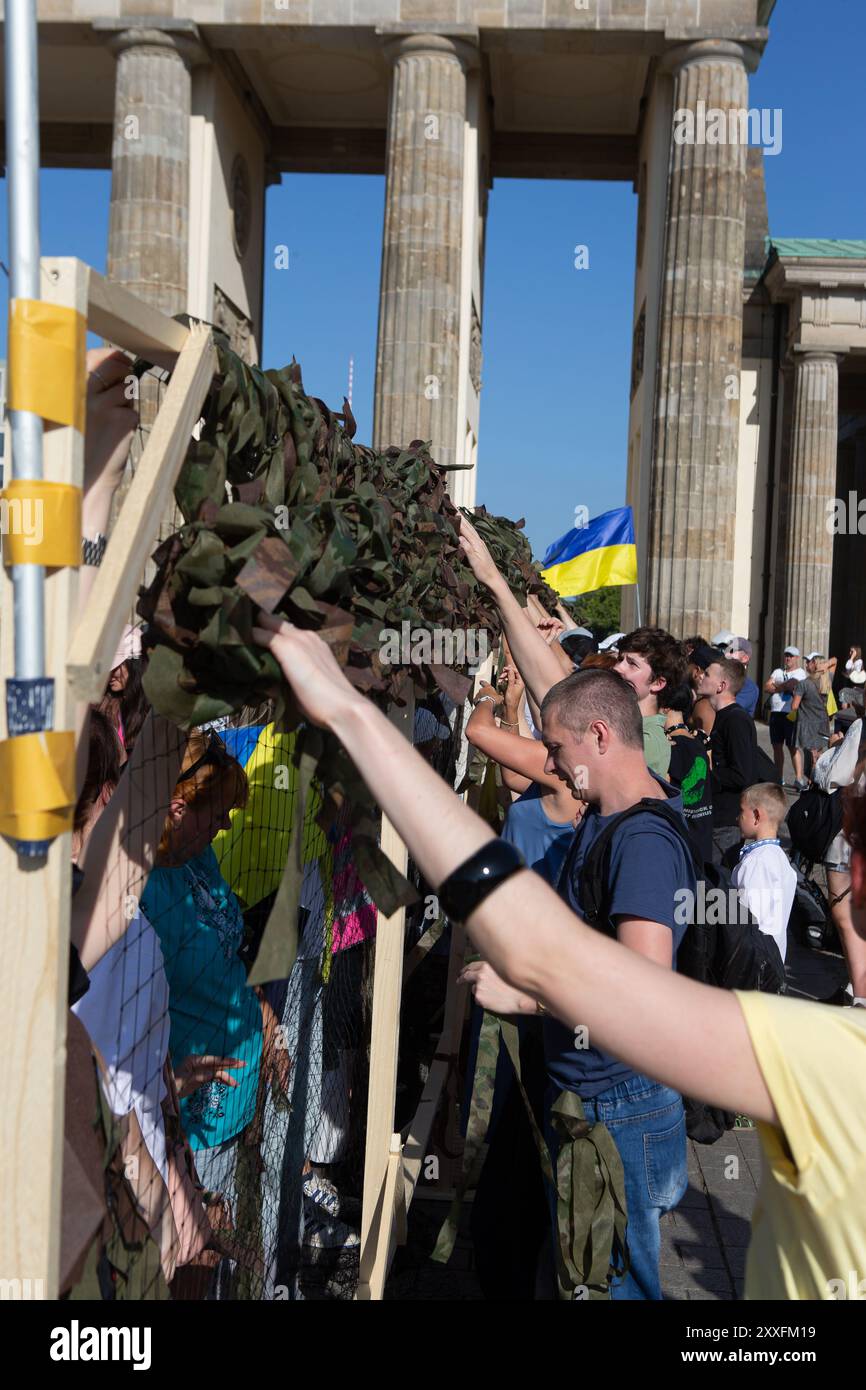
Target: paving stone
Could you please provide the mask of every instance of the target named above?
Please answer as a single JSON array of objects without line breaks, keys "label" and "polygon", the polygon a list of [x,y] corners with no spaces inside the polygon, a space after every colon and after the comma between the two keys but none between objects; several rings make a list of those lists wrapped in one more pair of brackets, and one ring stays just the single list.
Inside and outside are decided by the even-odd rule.
[{"label": "paving stone", "polygon": [[709,1201],[708,1194],[692,1184],[691,1183],[686,1192],[675,1210],[688,1209],[698,1209],[709,1210]]},{"label": "paving stone", "polygon": [[701,1244],[696,1242],[678,1241],[677,1243],[685,1268],[692,1271],[711,1270],[723,1270],[727,1268],[725,1254],[717,1244]]},{"label": "paving stone", "polygon": [[717,1220],[721,1243],[726,1250],[737,1248],[745,1248],[750,1243],[751,1229],[750,1222],[742,1218],[727,1216],[717,1216]]},{"label": "paving stone", "polygon": [[733,1289],[730,1281],[722,1271],[715,1269],[701,1273],[687,1271],[675,1274],[663,1282],[663,1293],[665,1297],[681,1300],[688,1299],[693,1292],[702,1293],[708,1292],[722,1299],[732,1299]]}]

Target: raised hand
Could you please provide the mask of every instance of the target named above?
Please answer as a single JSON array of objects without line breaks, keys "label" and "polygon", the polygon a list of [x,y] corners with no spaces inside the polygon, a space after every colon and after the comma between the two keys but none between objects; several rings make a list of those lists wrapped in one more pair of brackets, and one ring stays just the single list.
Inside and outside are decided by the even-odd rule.
[{"label": "raised hand", "polygon": [[500,574],[485,543],[470,522],[461,513],[460,518],[460,540],[467,562],[478,580],[489,588],[493,589],[502,582]]},{"label": "raised hand", "polygon": [[85,494],[94,489],[113,494],[122,479],[132,435],[138,425],[138,416],[132,400],[128,399],[125,383],[130,371],[130,361],[127,355],[116,350],[99,348],[87,352],[87,377],[84,488]]},{"label": "raised hand", "polygon": [[246,1066],[245,1061],[235,1058],[228,1058],[206,1055],[193,1055],[186,1058],[174,1074],[178,1097],[182,1099],[192,1094],[202,1086],[213,1081],[220,1081],[233,1088],[238,1085],[238,1080],[231,1075],[231,1070]]},{"label": "raised hand", "polygon": [[330,647],[313,631],[299,629],[284,619],[259,611],[258,626],[253,628],[253,638],[259,645],[269,649],[277,661],[305,717],[319,727],[330,728],[337,719],[352,708],[365,707],[369,702],[350,685],[337,662]]}]

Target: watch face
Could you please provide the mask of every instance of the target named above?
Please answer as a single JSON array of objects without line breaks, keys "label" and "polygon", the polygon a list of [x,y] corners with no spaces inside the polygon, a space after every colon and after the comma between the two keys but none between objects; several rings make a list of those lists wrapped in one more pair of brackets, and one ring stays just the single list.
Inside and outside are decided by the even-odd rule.
[{"label": "watch face", "polygon": [[235,157],[231,172],[229,191],[233,218],[232,230],[234,246],[238,258],[242,258],[246,252],[249,242],[251,224],[252,200],[248,165],[243,155],[239,154]]}]

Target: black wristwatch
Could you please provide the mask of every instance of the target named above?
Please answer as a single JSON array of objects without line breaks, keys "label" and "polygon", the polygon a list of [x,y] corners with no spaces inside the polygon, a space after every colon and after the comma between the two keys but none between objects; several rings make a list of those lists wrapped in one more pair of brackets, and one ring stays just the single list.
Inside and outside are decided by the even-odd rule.
[{"label": "black wristwatch", "polygon": [[516,872],[526,867],[524,856],[512,845],[498,838],[491,840],[449,875],[440,887],[438,895],[440,906],[450,921],[464,922],[493,890]]},{"label": "black wristwatch", "polygon": [[82,564],[97,567],[101,564],[107,544],[107,538],[103,533],[98,533],[92,538],[82,537]]}]

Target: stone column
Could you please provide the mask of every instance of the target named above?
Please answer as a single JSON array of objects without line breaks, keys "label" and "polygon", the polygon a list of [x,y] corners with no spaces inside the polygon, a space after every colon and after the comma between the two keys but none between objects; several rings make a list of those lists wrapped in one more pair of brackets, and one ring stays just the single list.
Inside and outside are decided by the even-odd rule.
[{"label": "stone column", "polygon": [[[751,51],[726,40],[705,40],[673,49],[664,64],[674,77],[673,122],[669,173],[649,499],[646,622],[668,628],[678,637],[701,631],[707,638],[731,621],[738,446],[746,180],[746,138],[716,144],[700,143],[702,113],[748,109],[747,67],[753,66]],[[681,112],[692,112],[696,120],[692,139]],[[681,144],[674,137],[678,130],[687,137]]]},{"label": "stone column", "polygon": [[787,483],[787,523],[780,539],[784,590],[781,643],[798,645],[804,656],[813,649],[827,655],[830,622],[833,549],[833,520],[826,503],[836,496],[838,432],[838,355],[824,351],[804,351],[796,354],[791,449]]},{"label": "stone column", "polygon": [[431,439],[434,459],[441,464],[454,463],[456,450],[460,320],[461,250],[467,69],[477,62],[477,50],[465,40],[419,34],[391,40],[386,47],[393,63],[386,163],[386,188],[373,433],[375,446],[406,445],[414,439]]},{"label": "stone column", "polygon": [[186,311],[188,287],[189,165],[189,132],[191,101],[190,67],[200,48],[189,34],[167,32],[153,28],[136,27],[120,30],[109,43],[117,58],[108,259],[108,276],[169,315]]}]

